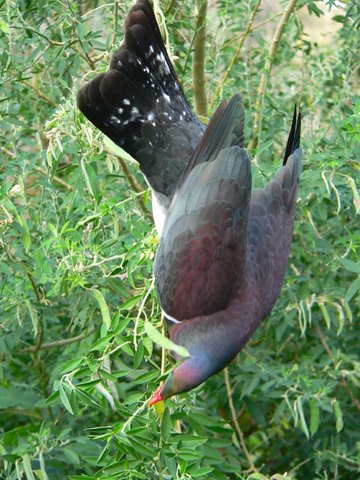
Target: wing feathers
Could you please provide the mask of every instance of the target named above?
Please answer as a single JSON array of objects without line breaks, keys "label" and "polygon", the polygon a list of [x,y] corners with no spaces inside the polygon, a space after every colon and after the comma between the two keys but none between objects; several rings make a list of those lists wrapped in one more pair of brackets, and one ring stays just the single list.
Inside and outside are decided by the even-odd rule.
[{"label": "wing feathers", "polygon": [[217,109],[211,119],[209,124],[194,153],[192,158],[185,171],[181,183],[192,169],[197,164],[214,160],[223,149],[235,145],[243,147],[244,143],[244,110],[242,101],[240,95],[234,95],[229,103],[224,100]]},{"label": "wing feathers", "polygon": [[250,161],[246,150],[233,146],[224,149],[213,162],[203,163],[195,166],[181,187],[175,201],[170,207],[157,253],[154,267],[159,298],[163,309],[178,320],[182,320],[213,313],[226,307],[244,263],[247,237],[246,228],[251,187],[251,174]]}]

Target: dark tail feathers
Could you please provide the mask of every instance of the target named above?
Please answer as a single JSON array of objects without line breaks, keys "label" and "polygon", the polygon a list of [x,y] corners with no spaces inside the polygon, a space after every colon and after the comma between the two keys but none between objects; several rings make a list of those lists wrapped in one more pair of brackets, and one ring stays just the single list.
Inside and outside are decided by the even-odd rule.
[{"label": "dark tail feathers", "polygon": [[300,146],[301,126],[301,113],[300,106],[298,112],[295,103],[294,111],[291,128],[289,134],[283,161],[283,165],[286,165],[288,159],[291,154]]}]

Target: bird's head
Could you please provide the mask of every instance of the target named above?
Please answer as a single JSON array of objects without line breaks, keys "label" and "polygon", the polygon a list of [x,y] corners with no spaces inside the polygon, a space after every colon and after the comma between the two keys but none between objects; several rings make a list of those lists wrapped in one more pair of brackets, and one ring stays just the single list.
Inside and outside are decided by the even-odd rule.
[{"label": "bird's head", "polygon": [[160,401],[177,394],[189,391],[202,383],[213,373],[210,364],[209,360],[205,355],[192,356],[186,359],[178,366],[173,369],[164,384],[159,387],[149,402],[149,407]]}]

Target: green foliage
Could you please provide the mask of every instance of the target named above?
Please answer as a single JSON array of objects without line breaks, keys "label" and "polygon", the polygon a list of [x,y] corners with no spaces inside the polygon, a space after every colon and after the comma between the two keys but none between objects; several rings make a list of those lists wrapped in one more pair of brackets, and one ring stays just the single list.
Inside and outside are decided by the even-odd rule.
[{"label": "green foliage", "polygon": [[[303,148],[304,164],[293,244],[286,281],[276,308],[229,368],[232,391],[229,399],[222,372],[191,393],[167,401],[165,411],[147,409],[147,400],[163,378],[160,367],[164,351],[152,341],[160,341],[148,322],[161,331],[160,311],[153,286],[152,266],[158,238],[149,217],[149,193],[135,163],[127,163],[130,172],[125,171],[102,137],[75,108],[75,96],[81,82],[107,68],[109,56],[121,42],[123,17],[129,5],[64,2],[0,1],[0,111],[1,119],[0,158],[0,477],[8,479],[237,479],[355,479],[360,473],[359,395],[360,375],[359,350],[360,270],[359,263],[360,163],[360,98],[356,96],[359,8],[351,3],[333,17],[340,29],[329,46],[309,40],[298,17],[291,16],[277,50],[262,107],[262,128],[258,150],[253,152],[260,170],[255,181],[261,183],[279,166],[294,103],[300,95],[304,118]],[[255,2],[221,1],[208,13],[207,84],[214,110],[220,99],[212,97],[233,56]],[[263,28],[253,28],[221,89],[221,99],[240,91],[245,101],[247,137],[251,139],[253,107],[270,44]],[[191,99],[191,47],[196,22],[192,2],[170,2],[165,21],[177,71]],[[234,406],[247,449],[259,472],[248,472],[249,463],[231,414],[230,399]],[[303,1],[312,15],[323,15],[320,2]],[[165,367],[166,374],[174,363],[168,354]]]}]

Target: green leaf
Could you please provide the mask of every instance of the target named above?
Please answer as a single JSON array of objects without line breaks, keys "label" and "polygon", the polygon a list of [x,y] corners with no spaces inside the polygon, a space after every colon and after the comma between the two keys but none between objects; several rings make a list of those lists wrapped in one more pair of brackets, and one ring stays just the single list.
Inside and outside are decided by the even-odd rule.
[{"label": "green leaf", "polygon": [[335,415],[336,421],[336,431],[339,433],[343,428],[343,417],[339,402],[335,399],[332,403],[333,409]]},{"label": "green leaf", "polygon": [[92,289],[93,294],[99,305],[102,316],[104,327],[105,325],[106,332],[111,326],[111,319],[109,309],[107,304],[103,295],[100,291],[96,289]]},{"label": "green leaf", "polygon": [[360,292],[360,276],[352,282],[347,290],[345,294],[345,301],[348,302],[353,298],[355,294]]},{"label": "green leaf", "polygon": [[29,455],[28,454],[24,454],[22,458],[23,460],[23,465],[26,477],[27,480],[35,480],[31,465],[31,459]]},{"label": "green leaf", "polygon": [[345,268],[347,270],[354,273],[360,274],[360,263],[354,262],[350,260],[343,258],[342,259],[341,257],[340,262]]},{"label": "green leaf", "polygon": [[212,473],[214,470],[214,468],[210,467],[201,467],[193,469],[192,470],[191,468],[190,473],[193,479],[194,478],[203,477],[208,475]]},{"label": "green leaf", "polygon": [[323,315],[323,317],[325,321],[327,328],[330,329],[331,325],[331,321],[330,316],[326,307],[324,303],[320,302],[318,302],[318,304]]},{"label": "green leaf", "polygon": [[61,383],[59,385],[60,398],[64,406],[68,412],[74,415],[74,413],[68,398],[64,389]]},{"label": "green leaf", "polygon": [[72,371],[79,367],[80,364],[82,363],[83,359],[82,357],[77,357],[79,358],[74,358],[62,364],[61,363],[60,370],[61,374],[64,374]]},{"label": "green leaf", "polygon": [[89,175],[89,171],[92,173],[88,164],[85,163],[83,159],[81,159],[80,164],[83,175],[84,176],[86,185],[89,192],[91,196],[95,197],[94,191],[91,179]]},{"label": "green leaf", "polygon": [[314,398],[313,398],[309,400],[310,412],[310,432],[312,436],[317,432],[319,425],[319,419],[320,415],[319,409],[318,400]]},{"label": "green leaf", "polygon": [[309,440],[310,437],[309,432],[305,418],[303,408],[302,401],[302,397],[298,397],[296,402],[297,408],[298,414],[299,412],[300,424],[302,429],[304,433]]},{"label": "green leaf", "polygon": [[171,428],[171,424],[170,413],[169,409],[166,409],[162,417],[161,424],[161,434],[166,443],[169,440],[170,436]]},{"label": "green leaf", "polygon": [[267,478],[266,476],[259,473],[255,473],[251,474],[248,478],[248,480],[268,480],[268,476]]},{"label": "green leaf", "polygon": [[190,355],[187,349],[183,347],[176,344],[166,337],[161,334],[147,319],[144,323],[145,331],[152,341],[157,344],[163,348],[174,351],[177,354],[182,357],[189,357]]},{"label": "green leaf", "polygon": [[38,314],[36,309],[31,303],[28,299],[27,301],[26,299],[25,304],[27,308],[32,322],[34,334],[34,338],[35,337],[38,335],[38,331],[39,319]]},{"label": "green leaf", "polygon": [[26,252],[30,252],[29,251],[31,247],[31,238],[29,228],[27,223],[24,217],[17,211],[16,212],[16,218],[22,229],[22,236],[24,248]]},{"label": "green leaf", "polygon": [[0,18],[0,30],[7,34],[10,33],[10,29],[8,24],[7,24],[3,18]]},{"label": "green leaf", "polygon": [[142,300],[143,296],[142,294],[138,295],[137,295],[127,300],[122,304],[120,308],[123,310],[131,310],[138,302]]}]

